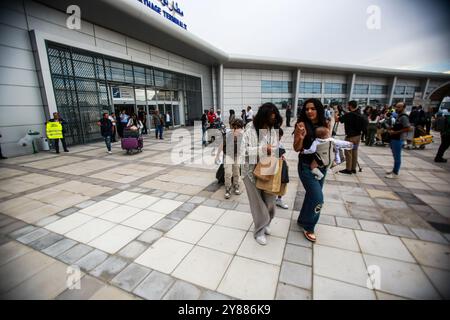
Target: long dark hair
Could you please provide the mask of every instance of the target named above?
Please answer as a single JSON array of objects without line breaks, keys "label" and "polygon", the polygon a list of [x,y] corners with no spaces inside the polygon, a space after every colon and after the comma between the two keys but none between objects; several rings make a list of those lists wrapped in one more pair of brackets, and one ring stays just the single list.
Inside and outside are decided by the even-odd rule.
[{"label": "long dark hair", "polygon": [[273,127],[274,129],[278,129],[281,127],[283,120],[277,107],[272,103],[264,103],[259,109],[256,115],[253,120],[253,125],[257,132],[266,125],[269,126],[269,122],[272,114],[275,114],[275,124],[274,122]]},{"label": "long dark hair", "polygon": [[313,98],[309,98],[311,99],[308,99],[304,102],[303,107],[298,118],[297,123],[302,122],[312,124],[311,120],[307,117],[306,112],[306,105],[312,102],[315,107],[317,112],[318,122],[317,124],[320,126],[326,126],[327,124],[325,117],[325,110],[323,105],[319,99]]}]

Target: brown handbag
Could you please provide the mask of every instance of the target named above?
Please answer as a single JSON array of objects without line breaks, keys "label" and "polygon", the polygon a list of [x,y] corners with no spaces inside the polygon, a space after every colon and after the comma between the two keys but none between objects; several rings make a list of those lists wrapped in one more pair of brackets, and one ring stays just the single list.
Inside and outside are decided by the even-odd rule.
[{"label": "brown handbag", "polygon": [[[281,176],[282,174],[282,161],[281,159],[277,159],[273,158],[276,160],[274,166],[275,164],[274,174],[270,175],[263,175],[263,177],[268,180],[259,179],[257,175],[256,178],[256,188],[267,192],[273,194],[277,194],[281,192],[282,190]],[[269,164],[273,165],[272,160]]]},{"label": "brown handbag", "polygon": [[269,181],[271,178],[275,173],[277,169],[278,161],[278,159],[274,157],[267,157],[260,159],[260,160],[255,167],[253,174],[257,179],[258,180],[265,181]]}]

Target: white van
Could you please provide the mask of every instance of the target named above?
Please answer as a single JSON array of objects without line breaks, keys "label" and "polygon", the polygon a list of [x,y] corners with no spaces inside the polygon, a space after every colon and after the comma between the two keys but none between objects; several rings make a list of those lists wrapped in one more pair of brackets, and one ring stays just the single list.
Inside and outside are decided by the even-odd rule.
[{"label": "white van", "polygon": [[444,98],[440,104],[437,114],[438,116],[441,115],[446,115],[444,116],[450,115],[450,96],[449,98],[448,96]]}]

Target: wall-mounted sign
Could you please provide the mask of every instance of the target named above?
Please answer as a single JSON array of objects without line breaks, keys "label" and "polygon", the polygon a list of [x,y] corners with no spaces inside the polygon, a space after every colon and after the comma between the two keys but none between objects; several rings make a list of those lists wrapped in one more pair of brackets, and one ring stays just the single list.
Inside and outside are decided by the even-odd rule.
[{"label": "wall-mounted sign", "polygon": [[112,87],[112,89],[113,99],[132,100],[134,101],[134,91],[132,87]]},{"label": "wall-mounted sign", "polygon": [[[162,5],[160,6],[151,1],[147,0],[137,0],[141,3],[155,12],[163,16],[167,19],[184,29],[187,30],[187,25],[175,16],[178,15],[184,18],[184,12],[180,8],[177,2],[173,1],[165,0],[156,0]],[[163,8],[167,8],[168,12]]]}]

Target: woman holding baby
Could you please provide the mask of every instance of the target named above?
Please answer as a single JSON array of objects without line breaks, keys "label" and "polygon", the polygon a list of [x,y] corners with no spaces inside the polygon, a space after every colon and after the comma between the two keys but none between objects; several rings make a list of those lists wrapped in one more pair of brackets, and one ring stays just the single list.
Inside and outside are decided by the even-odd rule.
[{"label": "woman holding baby", "polygon": [[[298,171],[300,179],[304,187],[306,192],[302,207],[297,222],[299,226],[303,228],[306,239],[312,242],[316,242],[316,237],[314,233],[315,226],[319,219],[324,200],[322,188],[324,183],[327,169],[318,167],[313,154],[303,154],[303,150],[309,149],[316,138],[316,133],[324,131],[324,127],[330,129],[330,124],[325,118],[324,108],[320,100],[313,98],[305,101],[297,122],[294,133],[294,142],[293,146],[295,151],[299,153]],[[321,170],[323,176],[319,181],[313,173],[313,170]]]}]

